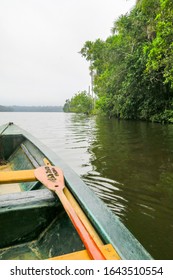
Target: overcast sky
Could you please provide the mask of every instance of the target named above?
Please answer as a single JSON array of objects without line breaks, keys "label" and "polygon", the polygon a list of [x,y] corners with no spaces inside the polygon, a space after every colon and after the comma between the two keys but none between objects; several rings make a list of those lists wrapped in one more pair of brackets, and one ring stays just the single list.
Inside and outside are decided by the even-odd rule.
[{"label": "overcast sky", "polygon": [[134,5],[137,0],[0,0],[0,105],[64,105],[66,99],[71,98],[77,91],[88,90],[90,84],[89,65],[79,53],[85,42],[89,40],[93,41],[98,38],[105,39],[111,34],[111,30],[113,23],[120,15],[128,12]]}]

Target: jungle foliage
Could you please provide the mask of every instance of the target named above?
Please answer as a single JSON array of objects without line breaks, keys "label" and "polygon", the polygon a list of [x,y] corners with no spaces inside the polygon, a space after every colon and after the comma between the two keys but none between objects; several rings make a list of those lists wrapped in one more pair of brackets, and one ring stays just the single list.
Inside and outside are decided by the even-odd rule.
[{"label": "jungle foliage", "polygon": [[68,98],[65,103],[63,109],[64,112],[70,112],[79,113],[90,114],[93,108],[93,101],[91,97],[91,96],[88,95],[86,91],[82,91],[75,94],[70,100]]},{"label": "jungle foliage", "polygon": [[112,29],[112,34],[104,41],[98,38],[95,42],[87,41],[80,52],[83,57],[90,62],[90,69],[94,74],[94,91],[98,98],[96,104],[96,108],[107,115],[125,119],[137,119],[161,122],[173,122],[173,0],[139,0],[129,14],[122,16],[114,22]]}]

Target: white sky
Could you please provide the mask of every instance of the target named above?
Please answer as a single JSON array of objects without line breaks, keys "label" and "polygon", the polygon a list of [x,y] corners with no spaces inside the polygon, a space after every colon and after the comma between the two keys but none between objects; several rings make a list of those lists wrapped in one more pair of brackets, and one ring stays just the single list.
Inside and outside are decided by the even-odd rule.
[{"label": "white sky", "polygon": [[86,61],[79,53],[85,42],[89,40],[94,41],[98,38],[105,39],[111,34],[111,29],[115,20],[121,15],[129,11],[134,5],[137,0],[36,0],[0,0],[0,105],[64,105],[66,99],[71,98],[77,91],[88,90],[90,84],[89,65]]}]

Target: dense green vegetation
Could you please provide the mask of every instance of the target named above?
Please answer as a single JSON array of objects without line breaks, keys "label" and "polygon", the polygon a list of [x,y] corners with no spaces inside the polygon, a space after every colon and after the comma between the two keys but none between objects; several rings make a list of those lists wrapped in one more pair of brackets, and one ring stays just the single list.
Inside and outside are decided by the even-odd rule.
[{"label": "dense green vegetation", "polygon": [[107,115],[125,119],[137,119],[160,122],[173,122],[173,0],[139,0],[134,8],[129,14],[123,15],[115,22],[112,28],[112,35],[104,41],[99,39],[94,42],[87,41],[81,50],[81,54],[90,62],[90,69],[94,74],[94,91],[98,98],[96,104],[96,108]]},{"label": "dense green vegetation", "polygon": [[79,113],[90,114],[93,108],[93,101],[90,95],[88,95],[86,91],[82,91],[75,94],[70,100],[66,100],[65,104],[63,108],[64,112],[70,112]]}]

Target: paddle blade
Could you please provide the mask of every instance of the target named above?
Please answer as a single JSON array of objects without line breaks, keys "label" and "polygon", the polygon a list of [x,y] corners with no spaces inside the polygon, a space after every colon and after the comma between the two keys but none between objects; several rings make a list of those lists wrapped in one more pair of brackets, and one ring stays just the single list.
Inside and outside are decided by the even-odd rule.
[{"label": "paddle blade", "polygon": [[53,166],[43,166],[34,170],[35,177],[43,184],[49,189],[53,191],[62,190],[65,186],[64,180],[64,176],[62,171],[60,168]]}]

